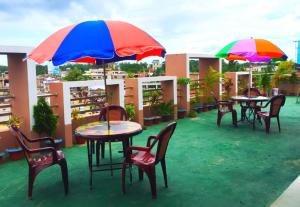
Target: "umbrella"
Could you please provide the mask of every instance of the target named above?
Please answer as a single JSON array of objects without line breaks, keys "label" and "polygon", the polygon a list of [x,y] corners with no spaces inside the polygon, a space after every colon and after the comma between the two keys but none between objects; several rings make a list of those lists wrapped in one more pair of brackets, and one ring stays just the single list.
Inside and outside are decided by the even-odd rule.
[{"label": "umbrella", "polygon": [[[245,39],[232,42],[227,45],[220,50],[216,55],[216,57],[228,59],[226,60],[240,60],[252,62],[267,62],[285,60],[288,58],[286,54],[279,48],[271,42],[267,40],[263,39],[256,39],[250,38],[252,39]],[[248,87],[249,95],[250,93],[250,83]],[[249,78],[250,80],[250,75],[251,71],[249,71]]]},{"label": "umbrella", "polygon": [[256,39],[250,38],[252,39],[245,39],[232,42],[227,45],[220,50],[216,55],[216,57],[223,58],[237,57],[238,56],[247,60],[251,62],[267,62],[281,60],[286,60],[287,58],[286,54],[279,48],[271,42],[267,40],[263,39]]},{"label": "umbrella", "polygon": [[[46,61],[52,61],[53,65],[57,66],[69,61],[74,62],[90,63],[98,65],[113,62],[125,60],[140,60],[149,56],[157,56],[164,57],[166,51],[164,47],[148,34],[140,29],[129,23],[118,21],[108,21],[99,20],[95,21],[87,21],[65,27],[59,30],[50,36],[32,51],[27,57],[40,64]],[[107,97],[106,76],[106,71],[104,66],[104,80],[106,97]],[[108,129],[110,127],[108,117]]]}]

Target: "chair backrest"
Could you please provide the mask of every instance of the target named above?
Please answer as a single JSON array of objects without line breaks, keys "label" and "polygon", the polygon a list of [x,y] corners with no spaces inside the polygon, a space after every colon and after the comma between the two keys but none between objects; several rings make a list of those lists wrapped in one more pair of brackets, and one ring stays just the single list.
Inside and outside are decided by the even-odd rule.
[{"label": "chair backrest", "polygon": [[173,122],[169,124],[164,128],[163,128],[157,136],[158,143],[157,147],[156,156],[156,163],[160,162],[163,158],[164,159],[167,149],[169,141],[172,136],[173,133],[175,129],[177,124],[176,122]]},{"label": "chair backrest", "polygon": [[[250,96],[260,96],[261,95],[260,91],[256,88],[250,88]],[[243,91],[243,95],[248,96],[249,96],[249,92],[248,88]]]},{"label": "chair backrest", "polygon": [[102,121],[107,121],[107,117],[108,113],[107,113],[109,110],[109,120],[112,121],[126,121],[128,120],[128,116],[126,111],[122,106],[114,105],[110,105],[107,107],[105,107],[101,110],[99,120]]},{"label": "chair backrest", "polygon": [[19,128],[14,125],[13,125],[11,126],[10,127],[10,128],[12,132],[16,138],[19,144],[23,150],[25,157],[28,163],[30,163],[31,159],[30,152],[30,147],[26,144],[30,141],[29,140],[19,129]]},{"label": "chair backrest", "polygon": [[273,97],[272,97],[270,101],[269,101],[271,105],[270,106],[270,114],[271,118],[273,116],[277,116],[279,113],[282,106],[284,106],[286,98],[284,95],[278,95]]}]

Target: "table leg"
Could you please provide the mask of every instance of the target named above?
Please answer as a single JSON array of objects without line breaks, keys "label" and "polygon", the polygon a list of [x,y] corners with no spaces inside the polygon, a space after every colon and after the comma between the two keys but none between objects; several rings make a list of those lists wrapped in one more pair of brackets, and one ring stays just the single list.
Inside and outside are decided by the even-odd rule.
[{"label": "table leg", "polygon": [[112,153],[111,144],[111,140],[109,140],[109,146],[110,160],[110,164],[111,176],[113,176],[113,172],[112,163]]},{"label": "table leg", "polygon": [[90,191],[92,188],[92,170],[93,172],[92,165],[92,146],[93,146],[90,140],[88,138],[87,143],[88,160],[89,171],[90,179],[89,177]]}]

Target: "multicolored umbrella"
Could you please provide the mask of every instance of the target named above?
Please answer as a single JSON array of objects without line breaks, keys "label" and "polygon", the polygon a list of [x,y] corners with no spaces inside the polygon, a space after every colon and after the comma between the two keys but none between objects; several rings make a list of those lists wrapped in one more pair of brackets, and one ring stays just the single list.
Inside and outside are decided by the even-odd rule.
[{"label": "multicolored umbrella", "polygon": [[[59,30],[53,34],[44,41],[29,54],[27,58],[31,59],[40,64],[46,61],[52,61],[53,65],[57,66],[69,61],[86,63],[101,64],[126,60],[140,60],[149,56],[157,56],[164,57],[166,52],[165,48],[147,33],[129,23],[118,21],[107,21],[99,20],[97,21],[86,21],[81,23],[68,26]],[[106,97],[107,97],[106,71],[104,66],[104,81]],[[108,127],[109,129],[109,117],[108,119]]]},{"label": "multicolored umbrella", "polygon": [[223,58],[225,58],[229,60],[247,60],[251,62],[268,62],[272,61],[285,60],[287,59],[287,55],[279,48],[271,42],[267,40],[263,39],[254,39],[250,38],[252,39],[247,39],[235,41],[230,43],[220,50],[216,55],[216,57]]},{"label": "multicolored umbrella", "polygon": [[57,66],[69,61],[99,64],[119,61],[124,60],[140,60],[149,56],[157,56],[164,57],[166,51],[164,47],[149,35],[145,32],[129,23],[118,21],[107,21],[100,20],[96,21],[88,21],[68,26],[57,31],[49,37],[31,52],[27,57],[40,64],[46,61],[52,61],[53,65]]}]

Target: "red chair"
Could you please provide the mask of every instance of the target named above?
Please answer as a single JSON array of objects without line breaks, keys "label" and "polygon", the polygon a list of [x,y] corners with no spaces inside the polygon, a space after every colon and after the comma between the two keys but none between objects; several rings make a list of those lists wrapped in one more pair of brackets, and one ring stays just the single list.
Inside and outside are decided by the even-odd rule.
[{"label": "red chair", "polygon": [[[56,164],[60,165],[61,169],[62,177],[64,185],[64,189],[66,196],[68,193],[68,172],[67,163],[64,157],[63,152],[55,148],[55,144],[53,139],[49,137],[40,138],[36,139],[29,139],[15,126],[11,126],[11,130],[16,137],[18,142],[22,148],[29,167],[28,191],[28,195],[29,199],[32,199],[32,194],[34,181],[37,175],[43,170],[51,166]],[[51,147],[35,148],[28,147],[28,143],[45,142],[43,141],[49,141],[52,145]]]},{"label": "red chair", "polygon": [[[126,121],[128,120],[128,116],[126,111],[123,107],[116,105],[109,105],[109,106],[102,109],[100,113],[99,120],[100,121],[107,121],[107,117],[109,116],[109,120],[112,121]],[[104,158],[105,154],[105,141],[97,141],[96,144],[96,161],[99,166],[100,147],[101,145],[101,157]],[[123,142],[123,146],[124,158],[125,156],[126,144],[124,143]],[[117,139],[115,140],[112,141],[121,141]],[[109,114],[107,113],[109,110]]]},{"label": "red chair", "polygon": [[[164,179],[166,189],[168,187],[165,157],[169,141],[176,127],[176,122],[172,122],[167,126],[156,136],[149,136],[146,147],[131,146],[127,148],[126,153],[126,158],[124,159],[122,171],[122,190],[125,194],[125,178],[126,168],[129,164],[130,174],[130,181],[132,180],[131,169],[132,165],[136,165],[139,170],[139,179],[142,180],[143,178],[143,173],[145,172],[149,178],[151,189],[152,194],[152,198],[156,198],[157,194],[156,189],[156,177],[155,168],[156,164],[161,163]],[[150,151],[157,145],[156,154]],[[132,153],[133,150],[138,152]]]},{"label": "red chair", "polygon": [[[260,107],[257,107],[257,103],[255,101],[252,101],[248,102],[246,104],[240,103],[241,109],[241,120],[245,120],[247,116],[246,117],[246,112],[250,107],[255,109],[256,107],[257,109]],[[242,94],[244,94],[242,95],[249,97],[247,96],[252,97],[261,96],[261,95],[260,91],[256,88],[252,88],[248,89],[248,88],[244,90]],[[260,105],[262,104],[261,102]],[[250,91],[250,95],[249,93]]]},{"label": "red chair", "polygon": [[235,109],[233,107],[234,102],[230,101],[226,101],[218,100],[215,96],[214,99],[215,99],[218,111],[217,121],[217,125],[220,127],[222,117],[226,114],[229,113],[233,114],[232,115],[232,121],[233,125],[237,127],[237,113]]},{"label": "red chair", "polygon": [[[256,117],[257,115],[259,120],[260,119],[262,118],[264,120],[266,129],[266,133],[269,133],[270,129],[270,126],[271,118],[276,117],[279,130],[280,133],[281,131],[279,117],[280,110],[282,106],[284,106],[286,98],[284,95],[279,95],[273,97],[267,102],[265,106],[259,107],[259,109],[256,109],[254,118],[253,123],[253,129],[255,129],[255,123]],[[268,111],[261,111],[261,109],[266,108],[270,103],[270,110]]]}]

